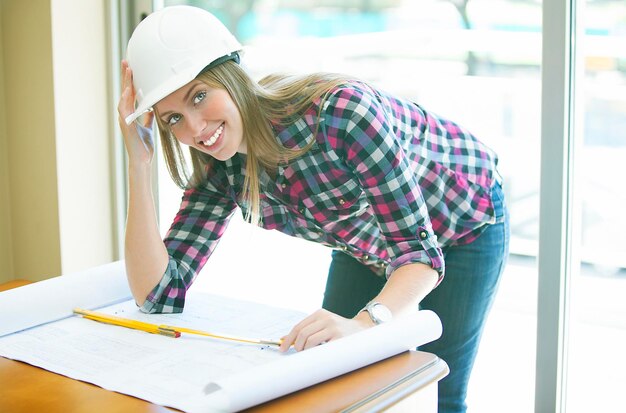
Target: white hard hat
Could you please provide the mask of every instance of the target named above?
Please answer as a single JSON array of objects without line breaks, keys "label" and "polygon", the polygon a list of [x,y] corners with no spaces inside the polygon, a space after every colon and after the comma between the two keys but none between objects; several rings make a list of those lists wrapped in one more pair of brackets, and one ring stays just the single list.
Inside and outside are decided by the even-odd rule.
[{"label": "white hard hat", "polygon": [[133,73],[133,81],[136,93],[137,105],[135,112],[124,119],[128,125],[162,99],[191,81],[204,69],[212,63],[217,64],[229,59],[238,60],[242,46],[221,22],[211,13],[200,8],[188,6],[173,6],[164,8],[149,15],[136,27],[129,41],[127,49],[127,61]]}]

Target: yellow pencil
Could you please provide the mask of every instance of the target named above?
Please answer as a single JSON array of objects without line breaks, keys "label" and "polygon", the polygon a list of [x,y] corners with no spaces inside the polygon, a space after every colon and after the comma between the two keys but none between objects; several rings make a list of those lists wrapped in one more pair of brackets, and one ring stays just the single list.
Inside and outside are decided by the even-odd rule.
[{"label": "yellow pencil", "polygon": [[147,332],[154,334],[159,334],[175,338],[180,337],[181,333],[194,334],[219,339],[253,344],[279,346],[281,345],[281,341],[257,339],[240,337],[229,335],[208,332],[181,327],[170,326],[166,325],[158,325],[119,317],[78,308],[74,308],[73,312],[85,318],[104,323],[126,327]]},{"label": "yellow pencil", "polygon": [[114,325],[116,325],[132,329],[148,332],[148,333],[164,335],[170,337],[176,338],[180,337],[180,332],[170,329],[161,329],[156,325],[135,320],[127,319],[111,315],[91,311],[78,308],[74,308],[73,312],[85,318],[104,323]]},{"label": "yellow pencil", "polygon": [[176,327],[172,326],[160,325],[159,328],[170,330],[174,330],[179,332],[184,333],[199,335],[220,339],[248,343],[264,345],[269,345],[278,346],[282,345],[280,341],[257,339],[246,338],[214,333],[210,333],[198,330],[191,329],[182,327]]}]

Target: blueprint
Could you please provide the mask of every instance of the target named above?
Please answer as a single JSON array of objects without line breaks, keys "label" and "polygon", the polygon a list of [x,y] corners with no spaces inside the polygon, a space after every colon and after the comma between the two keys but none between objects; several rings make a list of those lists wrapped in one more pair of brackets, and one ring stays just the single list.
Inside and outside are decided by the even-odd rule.
[{"label": "blueprint", "polygon": [[[241,343],[185,334],[178,339],[98,322],[76,316],[60,317],[73,309],[72,297],[66,297],[65,307],[59,307],[56,301],[51,305],[59,311],[50,313],[51,320],[34,327],[22,328],[13,321],[14,332],[0,337],[0,356],[22,361],[71,378],[95,384],[106,389],[134,396],[158,404],[192,412],[238,411],[354,370],[436,339],[441,335],[441,324],[435,313],[423,311],[305,351],[281,353],[274,347]],[[100,312],[156,324],[172,325],[237,336],[277,341],[305,316],[302,312],[198,292],[189,291],[184,312],[180,314],[145,314],[140,312],[132,298],[96,309]],[[26,321],[28,325],[45,310],[46,299],[37,303]],[[64,281],[73,282],[72,277],[59,281],[49,288],[72,289],[72,285],[58,286]],[[115,298],[105,287],[105,302]],[[93,281],[108,282],[113,278],[93,277]],[[0,313],[0,325],[7,322],[7,314]],[[82,283],[92,291],[99,291],[90,283]],[[120,298],[125,298],[128,290],[120,288]],[[19,295],[14,292],[8,299],[19,300]],[[123,266],[115,266],[108,270],[123,271]],[[0,308],[5,297],[0,293]],[[21,303],[29,302],[25,295]]]}]

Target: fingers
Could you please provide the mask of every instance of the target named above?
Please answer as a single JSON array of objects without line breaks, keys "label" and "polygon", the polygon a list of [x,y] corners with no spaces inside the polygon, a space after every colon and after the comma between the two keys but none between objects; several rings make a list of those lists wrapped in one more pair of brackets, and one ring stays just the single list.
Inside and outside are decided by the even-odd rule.
[{"label": "fingers", "polygon": [[282,340],[280,351],[287,351],[292,345],[298,352],[318,345],[339,337],[341,335],[338,324],[344,321],[350,321],[325,310],[319,310],[309,316],[296,325]]},{"label": "fingers", "polygon": [[303,329],[297,337],[293,347],[298,351],[300,351],[308,349],[327,342],[334,338],[336,333],[333,329],[321,322],[317,322],[308,326],[307,328]]},{"label": "fingers", "polygon": [[130,163],[151,164],[154,153],[153,123],[154,117],[154,113],[148,113],[144,118],[142,122],[132,122],[129,126],[126,122],[126,118],[134,113],[136,96],[133,83],[132,71],[127,61],[122,60],[121,65],[121,84],[122,88],[118,105],[119,124],[122,134]]},{"label": "fingers", "polygon": [[121,83],[122,91],[122,92],[130,85],[132,85],[132,71],[129,66],[127,61],[122,59],[121,64],[121,77],[122,85]]},{"label": "fingers", "polygon": [[121,76],[122,84],[120,100],[118,104],[118,111],[120,118],[124,119],[134,111],[135,94],[132,77],[132,71],[125,60],[122,60],[121,65]]},{"label": "fingers", "polygon": [[322,320],[317,320],[298,330],[296,335],[294,338],[293,346],[297,351],[301,351],[322,343],[324,341],[315,342],[314,337],[319,337],[326,334],[324,329],[325,325]]},{"label": "fingers", "polygon": [[279,350],[284,352],[288,350],[292,345],[296,351],[301,351],[305,349],[313,346],[312,341],[309,340],[309,335],[319,333],[317,330],[321,328],[319,324],[308,329],[299,329],[295,327],[290,332],[288,335],[282,338],[281,343]]},{"label": "fingers", "polygon": [[299,323],[295,326],[292,329],[286,336],[281,339],[281,345],[279,348],[280,351],[284,352],[288,350],[294,343],[297,338],[299,333],[300,333],[301,329],[305,327],[312,322],[312,315],[304,319]]}]

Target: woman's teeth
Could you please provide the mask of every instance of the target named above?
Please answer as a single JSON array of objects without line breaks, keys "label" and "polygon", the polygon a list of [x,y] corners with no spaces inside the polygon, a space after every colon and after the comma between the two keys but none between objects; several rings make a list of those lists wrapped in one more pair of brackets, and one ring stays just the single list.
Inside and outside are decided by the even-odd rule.
[{"label": "woman's teeth", "polygon": [[210,138],[205,141],[200,141],[199,143],[205,146],[209,147],[213,145],[217,140],[220,136],[223,130],[224,126],[222,123],[215,132]]}]

